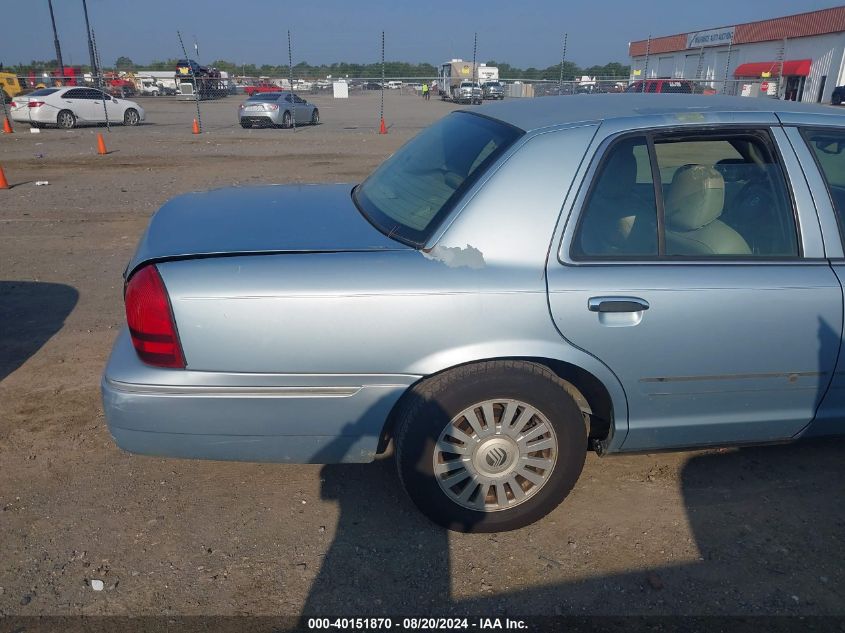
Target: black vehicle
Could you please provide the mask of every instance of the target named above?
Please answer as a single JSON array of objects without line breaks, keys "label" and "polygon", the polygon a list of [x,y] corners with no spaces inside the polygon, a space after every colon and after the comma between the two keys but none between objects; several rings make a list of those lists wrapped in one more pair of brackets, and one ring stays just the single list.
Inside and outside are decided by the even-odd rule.
[{"label": "black vehicle", "polygon": [[831,101],[832,105],[841,105],[845,99],[845,85],[841,86],[836,86],[832,94]]}]

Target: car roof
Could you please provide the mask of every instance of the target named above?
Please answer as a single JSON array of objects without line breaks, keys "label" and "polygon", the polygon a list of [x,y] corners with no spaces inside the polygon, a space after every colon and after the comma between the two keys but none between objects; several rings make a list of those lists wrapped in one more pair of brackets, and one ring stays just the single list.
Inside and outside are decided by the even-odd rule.
[{"label": "car roof", "polygon": [[529,132],[537,129],[587,122],[597,122],[616,119],[655,115],[673,115],[735,113],[740,112],[818,114],[839,114],[833,107],[767,98],[713,96],[682,94],[649,94],[624,93],[610,94],[551,96],[536,98],[513,99],[464,110],[494,118]]}]

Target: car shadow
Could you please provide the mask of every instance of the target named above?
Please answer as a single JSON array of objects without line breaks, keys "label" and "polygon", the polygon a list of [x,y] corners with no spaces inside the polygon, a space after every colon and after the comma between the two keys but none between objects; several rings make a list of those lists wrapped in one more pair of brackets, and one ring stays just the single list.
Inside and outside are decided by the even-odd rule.
[{"label": "car shadow", "polygon": [[[689,548],[677,556],[679,563],[644,568],[643,558],[622,562],[629,571],[595,576],[573,574],[573,580],[466,598],[455,597],[449,532],[429,522],[410,502],[399,481],[393,459],[385,456],[368,465],[327,464],[321,471],[321,498],[337,500],[340,514],[334,537],[310,590],[301,617],[352,614],[422,616],[659,616],[766,616],[836,614],[843,610],[838,588],[845,579],[842,562],[845,558],[845,504],[839,503],[845,490],[845,441],[825,439],[778,445],[717,450],[694,454],[683,466],[679,482],[686,516],[693,537],[691,547],[699,556],[690,561]],[[326,448],[327,455],[354,443],[357,434],[354,422]],[[555,533],[568,522],[565,503],[553,516]],[[453,543],[466,542],[466,538],[495,542],[496,535],[459,536]],[[524,530],[526,534],[541,531],[548,518]],[[666,550],[683,550],[682,544],[666,542]],[[558,560],[556,564],[569,568],[572,561]],[[623,618],[618,631],[631,627]],[[826,341],[827,330],[822,327],[819,335]],[[520,556],[519,546],[508,554]],[[409,456],[417,464],[421,455]],[[490,555],[501,555],[495,546]]]},{"label": "car shadow", "polygon": [[24,281],[0,281],[0,382],[17,369],[39,350],[48,340],[62,328],[67,317],[73,310],[78,300],[79,294],[73,287],[62,284]]}]

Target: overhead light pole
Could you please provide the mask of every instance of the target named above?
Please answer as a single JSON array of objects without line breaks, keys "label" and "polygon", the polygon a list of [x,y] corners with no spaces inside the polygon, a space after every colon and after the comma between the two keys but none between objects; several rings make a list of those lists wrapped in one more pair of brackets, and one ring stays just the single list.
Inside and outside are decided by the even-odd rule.
[{"label": "overhead light pole", "polygon": [[99,69],[96,60],[92,39],[86,0],[82,0],[85,20],[90,60],[92,74],[93,78],[99,76]]},{"label": "overhead light pole", "polygon": [[57,34],[56,26],[53,9],[52,0],[48,0],[49,9],[54,37],[54,42],[56,53],[56,57],[61,77],[64,78],[65,72],[62,56],[59,40]]}]

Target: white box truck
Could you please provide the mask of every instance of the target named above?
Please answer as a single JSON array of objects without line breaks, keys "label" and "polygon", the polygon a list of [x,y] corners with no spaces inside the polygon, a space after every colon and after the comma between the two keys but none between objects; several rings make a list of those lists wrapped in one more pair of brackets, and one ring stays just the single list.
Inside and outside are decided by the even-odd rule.
[{"label": "white box truck", "polygon": [[481,84],[487,81],[493,81],[498,79],[498,68],[470,62],[466,62],[461,59],[453,59],[441,65],[437,86],[442,100],[470,103],[475,102],[480,103],[482,98]]}]

